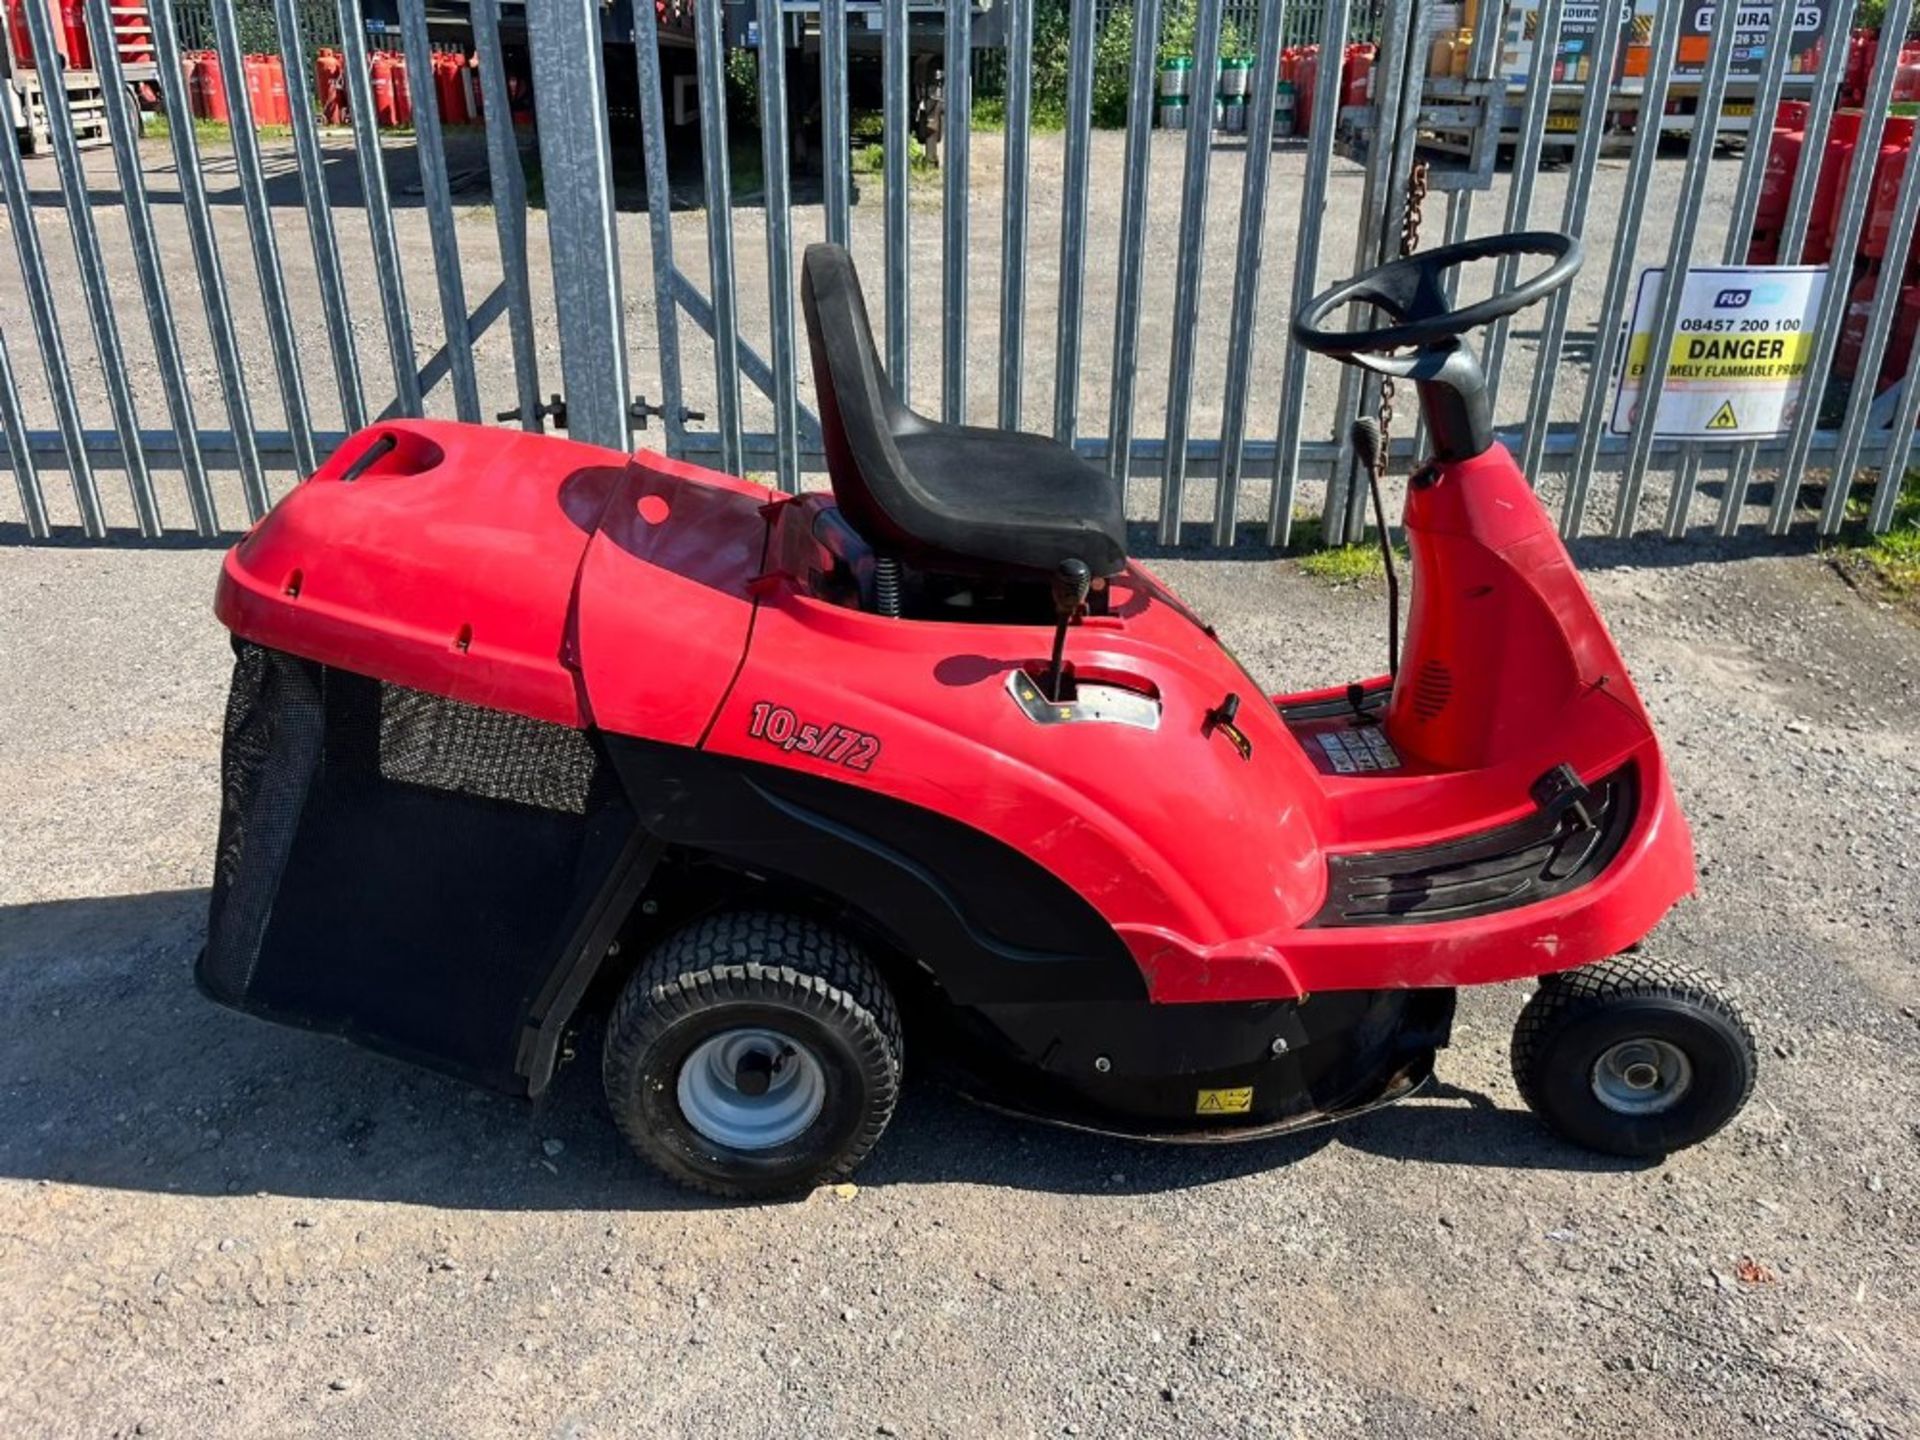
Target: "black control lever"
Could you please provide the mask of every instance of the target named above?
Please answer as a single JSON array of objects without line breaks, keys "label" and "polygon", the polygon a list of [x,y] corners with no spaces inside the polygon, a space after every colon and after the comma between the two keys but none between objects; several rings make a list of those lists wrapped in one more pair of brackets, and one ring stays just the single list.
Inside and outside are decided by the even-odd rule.
[{"label": "black control lever", "polygon": [[1385,575],[1389,610],[1388,619],[1388,670],[1390,677],[1397,680],[1399,652],[1399,587],[1396,566],[1386,519],[1382,489],[1382,470],[1387,458],[1386,438],[1378,421],[1370,416],[1361,416],[1354,421],[1350,430],[1351,441],[1360,463],[1367,472]]},{"label": "black control lever", "polygon": [[1068,628],[1086,601],[1091,588],[1092,577],[1088,566],[1080,559],[1066,559],[1059,564],[1051,581],[1051,594],[1056,619],[1051,658],[1046,679],[1045,691],[1055,704],[1064,700],[1064,647]]}]

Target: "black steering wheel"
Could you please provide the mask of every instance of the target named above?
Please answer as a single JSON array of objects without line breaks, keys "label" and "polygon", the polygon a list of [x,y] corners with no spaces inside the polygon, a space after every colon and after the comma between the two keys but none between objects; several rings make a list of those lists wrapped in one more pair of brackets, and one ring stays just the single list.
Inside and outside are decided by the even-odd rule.
[{"label": "black steering wheel", "polygon": [[[1296,342],[1308,350],[1341,358],[1433,345],[1538,303],[1573,277],[1584,259],[1579,238],[1553,231],[1528,231],[1473,239],[1398,258],[1321,293],[1293,318],[1291,329]],[[1452,309],[1441,280],[1448,271],[1473,261],[1547,255],[1551,261],[1544,270],[1476,304]],[[1321,326],[1335,311],[1353,302],[1374,304],[1398,323],[1364,330],[1329,330]]]}]

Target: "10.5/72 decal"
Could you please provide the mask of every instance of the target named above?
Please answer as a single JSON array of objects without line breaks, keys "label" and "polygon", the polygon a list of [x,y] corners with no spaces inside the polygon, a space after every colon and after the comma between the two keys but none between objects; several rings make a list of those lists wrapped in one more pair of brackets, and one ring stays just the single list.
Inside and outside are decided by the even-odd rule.
[{"label": "10.5/72 decal", "polygon": [[792,709],[763,701],[753,705],[748,725],[749,736],[778,747],[785,752],[808,755],[861,772],[868,771],[880,754],[882,744],[877,736],[836,723],[821,724],[801,721]]}]

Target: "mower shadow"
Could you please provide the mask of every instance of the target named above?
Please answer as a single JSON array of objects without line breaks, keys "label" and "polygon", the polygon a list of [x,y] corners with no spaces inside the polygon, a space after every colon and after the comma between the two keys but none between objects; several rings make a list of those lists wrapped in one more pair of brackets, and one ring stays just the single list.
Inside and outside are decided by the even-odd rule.
[{"label": "mower shadow", "polygon": [[[118,1189],[203,1195],[256,1194],[401,1202],[457,1209],[667,1211],[717,1204],[671,1186],[626,1150],[606,1116],[596,1074],[597,1034],[582,1034],[578,1059],[539,1104],[482,1090],[357,1049],[335,1038],[282,1028],[219,1008],[196,991],[190,972],[203,932],[207,891],[190,890],[0,906],[0,1011],[11,1017],[0,1075],[0,1175]],[[1038,1127],[982,1110],[930,1082],[911,1077],[890,1133],[859,1175],[862,1187],[953,1182],[1067,1194],[1175,1192],[1305,1161],[1334,1140],[1387,1157],[1558,1169],[1595,1169],[1591,1158],[1554,1145],[1526,1115],[1427,1103],[1271,1141],[1229,1146],[1160,1147]]]}]

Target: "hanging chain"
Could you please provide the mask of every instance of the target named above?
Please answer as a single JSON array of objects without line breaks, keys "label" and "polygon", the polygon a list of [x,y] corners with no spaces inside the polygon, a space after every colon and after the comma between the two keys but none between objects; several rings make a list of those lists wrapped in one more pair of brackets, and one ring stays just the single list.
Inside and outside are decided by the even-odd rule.
[{"label": "hanging chain", "polygon": [[[1409,176],[1398,251],[1401,257],[1411,256],[1418,249],[1423,213],[1423,204],[1428,194],[1428,164],[1424,161],[1416,161]],[[1391,428],[1394,412],[1395,380],[1390,376],[1382,377],[1378,417],[1381,434],[1381,453],[1383,467],[1390,452]]]}]

